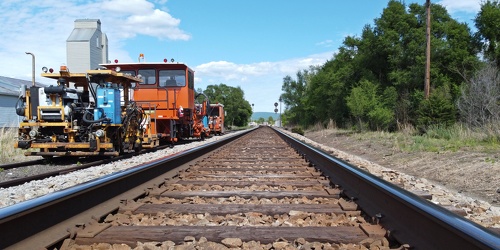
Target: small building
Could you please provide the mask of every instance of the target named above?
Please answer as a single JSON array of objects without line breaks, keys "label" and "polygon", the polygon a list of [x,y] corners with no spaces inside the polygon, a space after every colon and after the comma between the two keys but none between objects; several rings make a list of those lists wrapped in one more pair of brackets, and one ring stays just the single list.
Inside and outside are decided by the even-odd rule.
[{"label": "small building", "polygon": [[[18,116],[15,109],[20,94],[20,90],[23,85],[28,87],[32,85],[31,81],[22,80],[18,79],[0,76],[0,128],[9,127],[18,127],[22,117]],[[43,86],[42,84],[36,83],[37,86]]]},{"label": "small building", "polygon": [[99,19],[78,19],[74,21],[74,29],[66,41],[67,63],[68,69],[72,72],[85,72],[88,70],[99,68],[99,64],[108,63],[108,40],[106,34],[101,31],[101,23]]}]

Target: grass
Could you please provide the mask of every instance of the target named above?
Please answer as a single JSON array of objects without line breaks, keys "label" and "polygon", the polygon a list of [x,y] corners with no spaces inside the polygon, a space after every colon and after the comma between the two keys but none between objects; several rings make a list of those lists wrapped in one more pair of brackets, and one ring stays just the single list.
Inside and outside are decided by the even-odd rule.
[{"label": "grass", "polygon": [[450,127],[437,126],[429,128],[424,135],[412,135],[411,138],[410,144],[404,145],[403,149],[410,151],[428,151],[432,152],[449,151],[454,151],[470,149],[480,151],[485,151],[490,152],[497,151],[500,147],[498,139],[500,135],[493,131],[491,127],[487,127],[471,129],[461,124],[456,124]]},{"label": "grass", "polygon": [[[459,150],[472,150],[484,152],[497,152],[500,148],[500,130],[493,126],[486,126],[482,128],[471,129],[461,124],[456,124],[450,127],[436,126],[428,128],[424,134],[419,134],[417,130],[411,127],[407,127],[397,132],[374,131],[360,132],[356,132],[334,128],[336,134],[349,134],[353,139],[364,140],[368,140],[381,143],[388,147],[392,147],[395,151],[406,152],[416,152],[420,151],[427,152],[441,152],[448,151],[455,152]],[[318,131],[318,127],[314,127],[310,131]]]},{"label": "grass", "polygon": [[14,162],[19,162],[27,159],[24,155],[24,150],[16,148],[14,148],[14,143],[16,139],[17,135],[17,128],[0,128],[0,164],[4,164]]}]

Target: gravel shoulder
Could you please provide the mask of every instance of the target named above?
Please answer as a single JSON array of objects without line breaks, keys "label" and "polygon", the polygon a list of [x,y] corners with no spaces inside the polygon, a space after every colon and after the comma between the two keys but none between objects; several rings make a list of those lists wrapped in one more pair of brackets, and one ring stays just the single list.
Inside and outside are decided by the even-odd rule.
[{"label": "gravel shoulder", "polygon": [[298,139],[389,182],[393,183],[411,192],[418,193],[424,192],[432,196],[431,202],[457,212],[462,216],[485,227],[492,228],[500,228],[500,206],[499,201],[500,195],[497,191],[500,181],[498,172],[500,165],[495,155],[471,150],[435,153],[427,152],[406,152],[399,150],[392,139],[382,139],[378,137],[369,139],[361,139],[357,136],[336,130],[308,131],[302,136],[283,129],[282,131]]},{"label": "gravel shoulder", "polygon": [[433,152],[405,152],[395,149],[393,142],[379,139],[359,139],[345,133],[340,133],[333,130],[323,130],[306,132],[305,137],[320,144],[340,150],[349,154],[354,155],[387,168],[400,171],[406,174],[420,178],[424,178],[430,181],[445,187],[451,191],[457,192],[472,198],[483,200],[490,203],[495,206],[500,206],[500,163],[499,154],[495,153],[488,153],[462,149],[455,152],[446,151],[437,153]]}]

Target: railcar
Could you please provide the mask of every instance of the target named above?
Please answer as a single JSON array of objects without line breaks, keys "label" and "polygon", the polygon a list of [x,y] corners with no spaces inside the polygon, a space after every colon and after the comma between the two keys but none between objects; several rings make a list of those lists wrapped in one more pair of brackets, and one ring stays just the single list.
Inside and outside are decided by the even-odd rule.
[{"label": "railcar", "polygon": [[116,156],[123,152],[127,152],[140,150],[143,130],[141,125],[146,117],[143,110],[132,101],[130,97],[132,84],[143,81],[139,78],[110,70],[90,70],[84,73],[71,73],[66,66],[62,66],[57,74],[45,67],[42,76],[56,80],[56,84],[47,87],[29,86],[23,86],[16,107],[16,113],[24,119],[19,123],[18,138],[13,147],[27,149],[24,155],[36,155],[45,157],[60,156],[93,156],[97,155]]},{"label": "railcar", "polygon": [[104,68],[143,79],[134,88],[133,94],[135,103],[144,110],[146,117],[142,125],[146,129],[146,133],[144,134],[142,147],[153,147],[162,142],[166,142],[172,145],[179,140],[202,139],[211,135],[208,126],[207,108],[209,107],[209,100],[205,97],[203,102],[197,103],[197,98],[194,87],[194,71],[185,64],[166,60],[162,62],[152,62],[120,63],[116,60],[110,64],[101,64]]},{"label": "railcar", "polygon": [[217,104],[210,104],[209,115],[208,114],[209,120],[209,125],[210,133],[214,135],[221,135],[225,133],[224,121],[225,117],[224,105],[219,103],[215,103]]}]

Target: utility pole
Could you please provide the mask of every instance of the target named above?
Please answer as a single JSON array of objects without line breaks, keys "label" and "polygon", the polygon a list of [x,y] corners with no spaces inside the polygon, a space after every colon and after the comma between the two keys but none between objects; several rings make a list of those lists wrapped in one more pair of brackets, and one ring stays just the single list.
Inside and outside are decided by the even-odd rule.
[{"label": "utility pole", "polygon": [[279,112],[280,110],[279,123],[279,127],[282,127],[282,121],[281,108],[282,98],[280,95],[279,100],[280,104],[280,108]]},{"label": "utility pole", "polygon": [[426,28],[426,63],[425,77],[424,88],[424,95],[425,99],[428,99],[430,94],[430,66],[431,60],[430,62],[431,52],[431,9],[430,4],[431,6],[430,0],[426,0],[427,17]]}]

